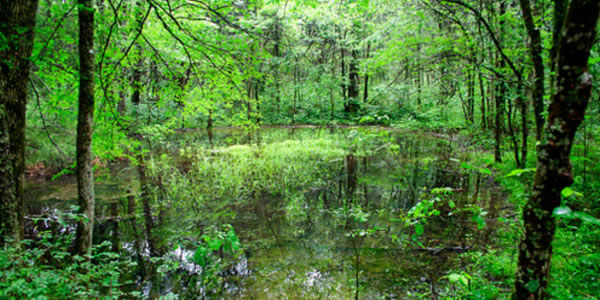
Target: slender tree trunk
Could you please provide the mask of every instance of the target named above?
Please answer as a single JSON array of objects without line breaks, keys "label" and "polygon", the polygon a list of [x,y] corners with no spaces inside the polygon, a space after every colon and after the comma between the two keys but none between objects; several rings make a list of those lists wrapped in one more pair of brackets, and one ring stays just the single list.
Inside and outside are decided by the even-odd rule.
[{"label": "slender tree trunk", "polygon": [[486,119],[486,102],[485,89],[483,81],[483,77],[481,73],[482,72],[478,72],[479,87],[480,91],[481,103],[480,107],[481,111],[481,128],[484,128],[483,129],[487,128]]},{"label": "slender tree trunk", "polygon": [[518,103],[520,108],[521,120],[521,132],[522,138],[521,143],[522,141],[521,150],[521,159],[519,167],[523,169],[527,166],[527,155],[528,151],[527,147],[528,143],[528,137],[529,133],[527,116],[528,116],[528,106],[523,95],[522,90],[522,85],[519,85],[518,90]]},{"label": "slender tree trunk", "polygon": [[[135,53],[134,54],[134,67],[133,71],[132,80],[133,91],[131,101],[135,105],[139,105],[141,98],[141,83],[143,72],[142,70],[144,62],[143,55],[143,50],[141,46],[139,41],[134,44]],[[142,1],[138,0],[135,4],[134,8],[135,22],[138,29],[142,29],[144,14],[142,8]]]},{"label": "slender tree trunk", "polygon": [[357,112],[359,107],[358,103],[359,91],[359,85],[358,66],[357,68],[358,60],[358,51],[353,49],[351,52],[351,58],[349,63],[348,78],[349,82],[348,89],[348,97],[347,112],[352,113]]},{"label": "slender tree trunk", "polygon": [[[495,145],[494,156],[496,162],[502,162],[502,155],[501,151],[502,143],[502,136],[504,120],[503,116],[504,114],[505,99],[504,98],[505,96],[506,86],[502,78],[497,78],[496,86],[495,103],[496,108],[495,121]],[[506,2],[501,0],[500,5],[500,15],[504,15],[506,11]],[[500,43],[504,35],[504,20],[500,19]],[[505,63],[504,59],[498,57],[499,62],[498,63],[499,68],[502,69],[505,67]]]},{"label": "slender tree trunk", "polygon": [[281,29],[280,19],[279,16],[275,16],[274,40],[275,44],[274,45],[275,68],[275,76],[274,80],[275,86],[275,98],[277,110],[277,115],[280,115],[281,98],[280,85],[280,71],[279,73],[280,65],[280,55]]},{"label": "slender tree trunk", "polygon": [[532,97],[535,117],[536,129],[536,140],[540,142],[544,123],[543,108],[544,84],[545,73],[542,55],[543,49],[541,37],[539,29],[536,26],[533,19],[531,8],[529,0],[520,0],[520,3],[526,28],[530,39],[530,44],[529,48],[535,71],[534,76],[534,84],[532,93]]},{"label": "slender tree trunk", "polygon": [[[368,72],[365,72],[364,86],[363,97],[363,102],[366,103],[368,99],[368,89],[369,77]],[[367,43],[366,56],[364,56],[368,59],[370,54],[370,50],[371,46],[370,42]]]},{"label": "slender tree trunk", "polygon": [[568,10],[559,45],[557,88],[550,105],[545,131],[545,139],[538,148],[538,163],[531,196],[523,211],[525,235],[519,247],[519,258],[515,284],[516,288],[514,299],[543,299],[548,297],[547,290],[551,264],[552,244],[556,226],[552,211],[561,204],[561,190],[573,183],[573,178],[570,154],[576,130],[583,120],[592,89],[592,78],[588,70],[588,59],[596,34],[596,28],[600,11],[600,2],[596,0],[572,0]]},{"label": "slender tree trunk", "polygon": [[38,1],[14,0],[0,0],[0,36],[5,38],[0,49],[0,233],[0,246],[6,244],[9,238],[12,245],[16,245],[23,237],[23,186],[25,163],[25,121],[30,64],[34,38],[34,31]]},{"label": "slender tree trunk", "polygon": [[[345,48],[343,45],[340,47],[341,59],[341,71],[342,85],[341,83],[342,91],[342,95],[344,107],[344,111],[348,112],[349,108],[348,107],[348,93],[347,95],[348,86],[346,76],[345,56],[345,52],[346,52]],[[346,37],[346,32],[344,32],[344,40]]]},{"label": "slender tree trunk", "polygon": [[561,30],[565,19],[567,7],[569,0],[554,0],[553,31],[553,41],[550,51],[550,91],[551,95],[554,95],[556,84],[556,77],[558,54],[558,48],[560,44]]},{"label": "slender tree trunk", "polygon": [[507,120],[508,131],[510,135],[510,138],[513,144],[513,151],[515,159],[517,166],[520,166],[521,164],[519,156],[519,148],[517,139],[516,134],[514,129],[513,104],[510,100],[508,104]]},{"label": "slender tree trunk", "polygon": [[417,45],[417,64],[416,68],[417,74],[417,103],[418,107],[420,107],[422,102],[421,96],[422,82],[422,69],[420,59],[420,55],[421,47],[420,43],[418,44]]},{"label": "slender tree trunk", "polygon": [[81,211],[88,219],[79,222],[77,229],[76,245],[75,252],[81,255],[89,253],[92,246],[92,239],[94,220],[94,210],[95,202],[92,163],[92,141],[94,106],[94,70],[95,64],[94,51],[94,9],[92,0],[78,0],[79,8],[79,48],[80,70],[79,97],[78,113],[76,158],[77,166],[76,170],[78,187],[78,200]]}]

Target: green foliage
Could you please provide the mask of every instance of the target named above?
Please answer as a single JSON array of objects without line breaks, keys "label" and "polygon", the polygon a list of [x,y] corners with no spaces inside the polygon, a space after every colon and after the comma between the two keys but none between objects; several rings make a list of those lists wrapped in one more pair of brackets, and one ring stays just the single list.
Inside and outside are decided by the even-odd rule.
[{"label": "green foliage", "polygon": [[54,238],[50,232],[43,232],[41,241],[32,241],[26,240],[22,242],[23,249],[15,248],[5,248],[0,251],[0,296],[10,299],[51,299],[101,297],[107,299],[119,299],[123,297],[139,296],[139,292],[126,292],[125,287],[133,283],[122,278],[122,273],[135,266],[135,264],[113,252],[109,252],[110,243],[106,242],[95,246],[90,257],[71,256],[67,248],[71,242],[71,238],[63,239],[59,238],[56,242],[49,241]]}]

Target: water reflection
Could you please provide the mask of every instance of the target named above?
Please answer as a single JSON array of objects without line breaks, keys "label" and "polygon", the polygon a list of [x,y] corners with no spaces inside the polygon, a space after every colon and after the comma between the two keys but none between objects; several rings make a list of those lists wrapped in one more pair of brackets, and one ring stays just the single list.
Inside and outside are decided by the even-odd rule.
[{"label": "water reflection", "polygon": [[[366,156],[353,152],[328,162],[328,171],[314,184],[301,191],[293,191],[294,199],[288,199],[280,192],[264,188],[253,190],[250,199],[229,205],[226,222],[232,224],[245,247],[244,254],[227,263],[219,273],[219,288],[206,288],[200,280],[190,287],[190,278],[202,277],[205,270],[191,259],[196,252],[191,243],[167,244],[174,231],[183,232],[186,228],[177,228],[192,211],[182,212],[172,208],[163,184],[164,174],[154,174],[147,179],[144,166],[114,165],[108,179],[97,184],[99,222],[95,229],[95,241],[112,240],[114,249],[138,260],[137,280],[132,289],[142,290],[146,297],[157,297],[171,292],[184,295],[261,299],[279,298],[304,299],[349,299],[359,295],[361,299],[390,298],[404,297],[415,291],[426,291],[435,296],[440,277],[461,266],[460,254],[483,245],[493,245],[494,229],[503,198],[491,177],[474,170],[461,168],[461,163],[472,159],[473,154],[465,150],[460,143],[448,138],[397,131],[392,134],[392,143],[398,147],[394,152],[376,152]],[[172,155],[175,166],[167,175],[183,177],[193,169],[194,164],[177,150],[190,146],[208,149],[240,144],[266,144],[318,135],[321,128],[266,128],[252,134],[231,128],[174,133],[168,146],[158,150]],[[68,177],[59,181],[32,183],[26,188],[26,207],[28,215],[51,215],[75,203],[76,191],[75,179]],[[391,237],[410,239],[415,229],[400,222],[393,222],[419,202],[432,197],[432,190],[440,186],[452,192],[443,201],[451,200],[457,208],[452,208],[447,204],[439,206],[440,214],[430,218],[418,242],[400,243]],[[473,203],[487,210],[488,225],[484,230],[478,230],[468,209]],[[167,272],[157,273],[150,260],[150,254],[179,263]],[[49,222],[45,227],[30,225],[28,235],[35,236],[36,231],[52,229]],[[224,154],[220,150],[213,150],[206,153],[214,160]],[[199,219],[192,230],[210,225]],[[203,208],[192,205],[192,210],[200,214]],[[217,195],[194,195],[198,197],[213,197],[218,200]]]}]

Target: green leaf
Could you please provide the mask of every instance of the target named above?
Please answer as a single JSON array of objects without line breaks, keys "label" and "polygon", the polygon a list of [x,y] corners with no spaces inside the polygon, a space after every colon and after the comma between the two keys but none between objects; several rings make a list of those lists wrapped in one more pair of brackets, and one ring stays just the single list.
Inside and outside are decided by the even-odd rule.
[{"label": "green leaf", "polygon": [[422,225],[419,223],[418,222],[415,226],[415,231],[416,235],[420,236],[421,235],[424,233],[424,229]]},{"label": "green leaf", "polygon": [[451,200],[449,200],[449,204],[448,202],[450,208],[454,208],[455,207],[455,203]]},{"label": "green leaf", "polygon": [[485,220],[481,214],[477,214],[472,217],[472,219],[477,225],[478,230],[485,228],[486,224]]},{"label": "green leaf", "polygon": [[486,168],[481,168],[479,169],[480,173],[482,173],[488,175],[492,175],[492,173],[490,169]]},{"label": "green leaf", "polygon": [[198,264],[205,268],[206,264],[206,258],[209,252],[207,248],[202,246],[198,248],[197,249],[193,257],[193,261]]},{"label": "green leaf", "polygon": [[574,193],[573,189],[569,187],[565,187],[562,191],[561,194],[563,198],[566,198],[574,194]]},{"label": "green leaf", "polygon": [[515,169],[510,172],[506,175],[504,176],[507,177],[520,176],[525,173],[533,172],[537,169],[533,168],[528,168],[526,169]]},{"label": "green leaf", "polygon": [[213,238],[209,240],[208,243],[209,248],[213,250],[214,251],[218,250],[221,246],[223,242],[221,239],[217,238]]}]

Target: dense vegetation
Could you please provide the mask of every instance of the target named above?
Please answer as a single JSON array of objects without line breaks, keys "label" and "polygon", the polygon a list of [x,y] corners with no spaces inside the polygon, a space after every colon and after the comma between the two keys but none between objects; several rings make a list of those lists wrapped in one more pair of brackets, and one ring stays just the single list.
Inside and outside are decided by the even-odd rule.
[{"label": "dense vegetation", "polygon": [[185,0],[0,0],[0,298],[309,298],[434,298],[595,299],[600,288],[600,153],[596,137],[600,132],[600,55],[596,35],[600,2],[593,0],[337,0],[333,1]]}]

